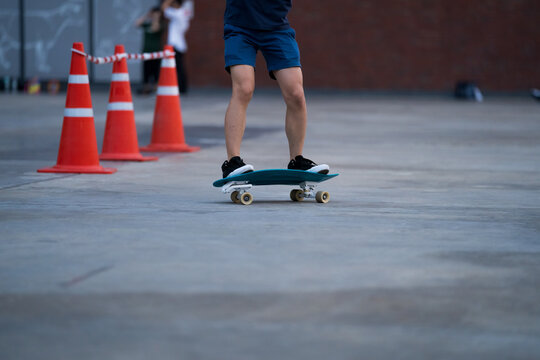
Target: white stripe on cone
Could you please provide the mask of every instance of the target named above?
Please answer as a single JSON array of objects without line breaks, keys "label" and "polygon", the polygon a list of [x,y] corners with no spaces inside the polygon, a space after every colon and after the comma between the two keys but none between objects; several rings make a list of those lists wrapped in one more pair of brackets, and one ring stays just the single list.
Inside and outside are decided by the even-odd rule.
[{"label": "white stripe on cone", "polygon": [[161,64],[161,68],[175,68],[175,59],[173,58],[163,58]]},{"label": "white stripe on cone", "polygon": [[112,76],[112,81],[115,82],[122,82],[129,81],[129,74],[127,73],[113,73]]},{"label": "white stripe on cone", "polygon": [[110,111],[132,111],[133,109],[133,103],[131,102],[112,102],[108,104],[107,110]]},{"label": "white stripe on cone", "polygon": [[168,96],[175,96],[179,95],[179,90],[177,86],[159,86],[157,90],[157,95]]},{"label": "white stripe on cone", "polygon": [[64,111],[64,117],[92,117],[94,116],[92,108],[65,108]]},{"label": "white stripe on cone", "polygon": [[89,80],[88,75],[69,75],[68,79],[68,83],[71,84],[88,84],[89,82]]}]

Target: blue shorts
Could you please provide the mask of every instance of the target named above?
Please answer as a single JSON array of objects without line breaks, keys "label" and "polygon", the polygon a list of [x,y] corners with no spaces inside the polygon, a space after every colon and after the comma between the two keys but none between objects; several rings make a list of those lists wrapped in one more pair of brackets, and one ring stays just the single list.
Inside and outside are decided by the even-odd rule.
[{"label": "blue shorts", "polygon": [[257,50],[261,51],[266,61],[269,74],[272,79],[276,79],[273,72],[282,69],[294,67],[301,67],[299,49],[295,37],[295,31],[291,28],[283,30],[266,31],[254,30],[235,26],[229,24],[225,24],[224,29],[225,51],[225,68],[230,74],[230,67],[236,65],[249,65],[255,67]]}]

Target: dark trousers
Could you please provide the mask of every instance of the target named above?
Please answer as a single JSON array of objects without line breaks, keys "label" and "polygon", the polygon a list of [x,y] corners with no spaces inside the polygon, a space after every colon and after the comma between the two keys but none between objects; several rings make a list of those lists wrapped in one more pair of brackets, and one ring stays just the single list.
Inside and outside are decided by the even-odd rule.
[{"label": "dark trousers", "polygon": [[161,61],[160,59],[156,59],[154,60],[148,60],[143,62],[143,83],[146,85],[153,83],[157,84],[159,79],[160,67]]},{"label": "dark trousers", "polygon": [[184,60],[184,53],[182,53],[175,49],[175,57],[177,74],[178,82],[179,92],[183,94],[187,93],[188,89],[188,83]]}]

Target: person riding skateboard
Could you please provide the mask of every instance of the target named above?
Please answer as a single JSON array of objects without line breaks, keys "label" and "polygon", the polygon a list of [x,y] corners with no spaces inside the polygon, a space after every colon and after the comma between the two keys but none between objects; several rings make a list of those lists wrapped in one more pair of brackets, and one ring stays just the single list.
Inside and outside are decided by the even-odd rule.
[{"label": "person riding skateboard", "polygon": [[225,134],[227,159],[222,166],[223,178],[255,170],[253,166],[245,163],[240,156],[240,148],[246,124],[246,111],[255,89],[255,63],[257,51],[261,51],[265,59],[270,77],[278,82],[286,105],[285,129],[289,145],[290,159],[288,169],[304,170],[326,174],[329,172],[329,166],[325,164],[318,165],[302,156],[307,124],[307,109],[303,86],[303,81],[298,44],[295,39],[295,30],[290,26],[287,16],[292,6],[292,0],[226,0],[226,8],[224,18],[225,70],[230,73],[232,82],[232,95],[225,116]]}]

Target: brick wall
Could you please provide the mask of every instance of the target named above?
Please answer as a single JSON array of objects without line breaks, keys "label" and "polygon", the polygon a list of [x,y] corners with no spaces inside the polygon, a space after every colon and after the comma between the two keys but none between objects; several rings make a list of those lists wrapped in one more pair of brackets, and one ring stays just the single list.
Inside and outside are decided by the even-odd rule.
[{"label": "brick wall", "polygon": [[[317,88],[394,90],[451,90],[457,80],[466,79],[476,81],[484,90],[522,90],[540,86],[540,0],[294,0],[289,19],[296,30],[303,63],[306,87]],[[229,86],[230,79],[223,69],[223,56],[222,23],[225,0],[196,0],[196,15],[188,34],[189,48],[187,63],[192,86]],[[274,82],[268,78],[263,59],[258,56],[257,86],[275,86]]]}]

